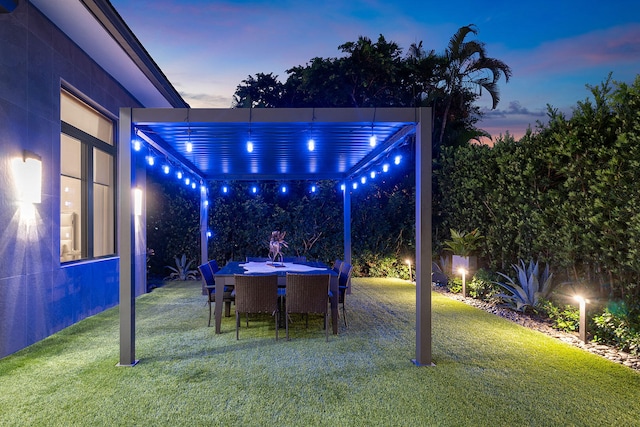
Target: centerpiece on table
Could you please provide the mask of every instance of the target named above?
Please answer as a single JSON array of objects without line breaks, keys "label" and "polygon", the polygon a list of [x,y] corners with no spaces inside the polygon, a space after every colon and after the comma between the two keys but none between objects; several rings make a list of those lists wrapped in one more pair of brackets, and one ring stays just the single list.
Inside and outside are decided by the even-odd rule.
[{"label": "centerpiece on table", "polygon": [[[287,244],[284,240],[286,232],[276,231],[271,232],[271,238],[269,244],[269,259],[272,261],[268,264],[276,267],[284,267],[282,248],[288,248]],[[277,262],[278,258],[280,259],[280,263]]]}]

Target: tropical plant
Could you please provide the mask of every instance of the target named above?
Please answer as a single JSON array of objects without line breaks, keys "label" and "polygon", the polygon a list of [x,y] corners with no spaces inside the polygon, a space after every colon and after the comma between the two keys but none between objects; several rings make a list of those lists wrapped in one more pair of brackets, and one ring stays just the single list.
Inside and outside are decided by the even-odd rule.
[{"label": "tropical plant", "polygon": [[492,100],[492,109],[496,108],[500,99],[497,83],[503,74],[507,83],[512,73],[509,66],[497,59],[488,57],[485,44],[476,40],[465,40],[469,34],[477,35],[477,29],[475,25],[468,25],[460,28],[450,40],[448,46],[443,55],[445,63],[440,90],[442,91],[445,102],[440,133],[435,143],[442,144],[450,110],[456,94],[463,94],[467,91],[472,91],[476,89],[481,93],[482,89],[488,92]]},{"label": "tropical plant", "polygon": [[518,265],[512,265],[517,274],[517,283],[510,277],[503,273],[499,272],[497,273],[507,281],[494,283],[510,292],[507,294],[502,293],[497,296],[503,299],[513,310],[524,312],[529,308],[534,309],[541,298],[547,298],[552,289],[552,280],[553,274],[549,272],[549,265],[547,264],[544,270],[540,272],[537,260],[534,264],[532,259],[526,267],[524,260],[520,260]]},{"label": "tropical plant", "polygon": [[461,232],[454,229],[450,229],[451,239],[444,242],[443,243],[447,250],[451,251],[455,255],[466,257],[479,248],[480,241],[484,238],[477,228],[469,232]]},{"label": "tropical plant", "polygon": [[166,265],[165,267],[172,271],[169,276],[166,277],[165,280],[179,280],[183,281],[188,280],[197,280],[197,270],[191,269],[190,268],[193,261],[187,261],[186,254],[183,254],[180,258],[176,256],[175,261],[176,267]]}]

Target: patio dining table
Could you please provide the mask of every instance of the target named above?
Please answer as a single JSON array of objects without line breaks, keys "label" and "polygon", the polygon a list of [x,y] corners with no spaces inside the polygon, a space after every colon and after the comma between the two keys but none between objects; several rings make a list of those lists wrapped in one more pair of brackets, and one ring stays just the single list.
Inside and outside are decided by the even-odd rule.
[{"label": "patio dining table", "polygon": [[[325,264],[320,262],[291,262],[277,263],[273,265],[269,262],[247,262],[231,261],[214,274],[216,285],[215,291],[216,301],[223,301],[223,288],[229,286],[235,286],[235,274],[241,274],[264,275],[278,275],[278,286],[282,288],[286,287],[286,273],[307,274],[330,274],[330,291],[331,321],[334,335],[338,333],[338,273]],[[221,331],[222,309],[223,304],[215,304],[214,312],[215,318],[215,333],[220,335]]]}]

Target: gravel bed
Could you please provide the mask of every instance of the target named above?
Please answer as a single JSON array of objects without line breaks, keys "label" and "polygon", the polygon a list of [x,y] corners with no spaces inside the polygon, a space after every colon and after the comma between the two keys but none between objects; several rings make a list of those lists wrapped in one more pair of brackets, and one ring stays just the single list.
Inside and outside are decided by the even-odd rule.
[{"label": "gravel bed", "polygon": [[519,324],[528,328],[533,329],[572,345],[633,369],[640,372],[640,357],[619,350],[614,347],[591,342],[583,343],[579,338],[578,333],[570,333],[554,329],[548,319],[537,318],[533,315],[521,313],[483,301],[472,298],[466,298],[459,294],[451,293],[439,287],[434,287],[435,290],[451,298],[481,309]]}]

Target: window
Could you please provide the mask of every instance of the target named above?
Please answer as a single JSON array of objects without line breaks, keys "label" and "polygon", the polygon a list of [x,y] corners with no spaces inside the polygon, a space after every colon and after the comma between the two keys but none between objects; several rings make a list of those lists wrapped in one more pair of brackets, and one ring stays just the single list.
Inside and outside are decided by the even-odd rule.
[{"label": "window", "polygon": [[66,262],[115,254],[115,168],[114,123],[96,110],[65,91],[61,91],[61,159],[60,236],[60,262]]}]

